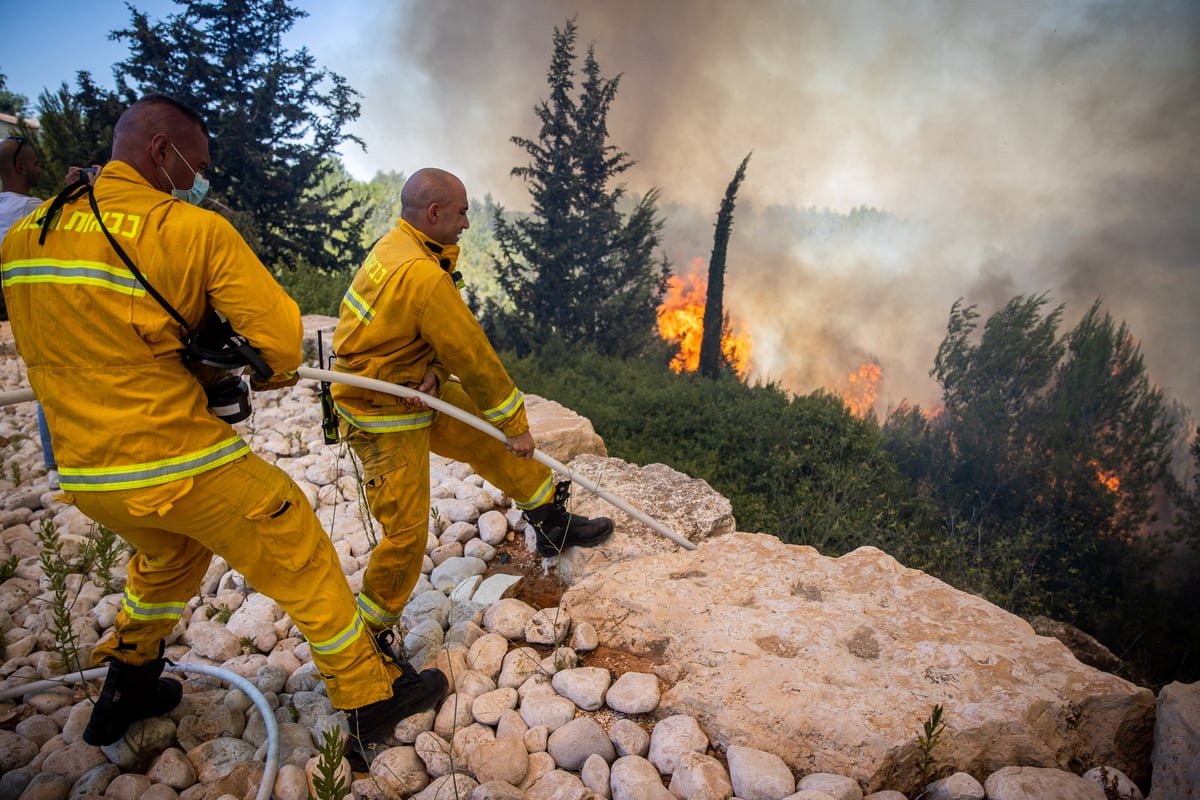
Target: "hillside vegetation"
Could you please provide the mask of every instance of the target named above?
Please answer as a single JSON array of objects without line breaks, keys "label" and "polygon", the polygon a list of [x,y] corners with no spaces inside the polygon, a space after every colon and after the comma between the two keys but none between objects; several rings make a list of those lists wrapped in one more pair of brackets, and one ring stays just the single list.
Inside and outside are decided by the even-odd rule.
[{"label": "hillside vegetation", "polygon": [[[1200,678],[1196,655],[1197,619],[1194,584],[1154,580],[1168,559],[1167,537],[1121,538],[1092,531],[1087,539],[1071,536],[1026,514],[1024,522],[978,510],[969,521],[932,469],[916,477],[903,473],[893,452],[908,460],[938,461],[931,437],[912,428],[921,413],[913,409],[886,424],[853,416],[838,397],[824,392],[794,397],[774,385],[747,386],[728,374],[714,381],[670,371],[664,359],[618,360],[581,349],[546,348],[539,356],[505,356],[512,375],[522,390],[556,400],[590,419],[612,456],[638,464],[662,463],[708,482],[731,501],[739,530],[771,533],[790,543],[810,545],[833,557],[865,545],[877,546],[910,567],[929,573],[1022,615],[1046,614],[1091,632],[1126,662],[1125,677],[1150,686]],[[1068,513],[1084,517],[1081,507]]]}]

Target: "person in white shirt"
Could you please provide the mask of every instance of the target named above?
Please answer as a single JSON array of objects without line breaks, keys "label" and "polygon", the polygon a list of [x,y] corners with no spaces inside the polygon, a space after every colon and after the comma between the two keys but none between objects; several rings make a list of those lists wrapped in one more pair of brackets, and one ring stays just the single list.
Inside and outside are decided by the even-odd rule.
[{"label": "person in white shirt", "polygon": [[0,210],[0,236],[7,232],[13,223],[24,217],[43,202],[29,194],[41,175],[37,154],[27,140],[19,136],[11,136],[0,142]]},{"label": "person in white shirt", "polygon": [[[0,142],[0,228],[0,239],[13,224],[34,211],[44,201],[29,194],[41,175],[37,153],[25,138],[13,135]],[[37,419],[49,489],[57,490],[59,486],[57,467],[43,410],[39,402],[37,406]]]}]

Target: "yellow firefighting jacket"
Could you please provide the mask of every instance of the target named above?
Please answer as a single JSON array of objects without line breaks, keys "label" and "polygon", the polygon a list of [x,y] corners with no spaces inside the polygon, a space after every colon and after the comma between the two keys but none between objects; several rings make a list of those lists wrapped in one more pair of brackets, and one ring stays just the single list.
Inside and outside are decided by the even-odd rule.
[{"label": "yellow firefighting jacket", "polygon": [[[453,275],[459,247],[435,243],[402,219],[397,226],[376,244],[356,274],[341,303],[339,322],[334,335],[334,370],[415,388],[430,369],[442,384],[454,373],[487,420],[511,438],[529,430],[523,400],[475,317],[461,297]],[[431,409],[410,409],[396,396],[334,382],[331,389],[338,414],[354,427],[370,432],[392,432],[428,427],[435,416]]]},{"label": "yellow firefighting jacket", "polygon": [[[0,251],[3,290],[18,350],[27,365],[31,386],[45,410],[63,489],[74,491],[116,490],[155,485],[204,472],[247,454],[248,447],[230,425],[209,412],[203,388],[181,362],[181,326],[150,296],[112,248],[84,196],[64,207],[40,245],[37,221],[49,210],[49,200],[11,229]],[[278,374],[296,370],[302,359],[302,327],[298,308],[226,220],[155,189],[129,165],[114,161],[106,165],[93,188],[103,222],[153,288],[194,328],[212,308],[223,314]]]}]

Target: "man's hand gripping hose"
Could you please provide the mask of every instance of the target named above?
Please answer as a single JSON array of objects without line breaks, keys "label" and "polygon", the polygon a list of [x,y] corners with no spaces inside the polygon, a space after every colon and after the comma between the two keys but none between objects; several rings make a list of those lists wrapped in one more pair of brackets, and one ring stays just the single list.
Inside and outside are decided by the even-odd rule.
[{"label": "man's hand gripping hose", "polygon": [[[337,382],[403,397],[418,397],[431,407],[481,431],[503,442],[507,442],[508,438],[503,432],[483,420],[439,399],[407,387],[368,378],[301,366],[298,371],[299,378],[325,382]],[[614,495],[593,482],[575,473],[559,462],[539,450],[534,450],[533,458],[554,471],[575,482],[687,550],[696,550],[696,545],[621,498]]]}]

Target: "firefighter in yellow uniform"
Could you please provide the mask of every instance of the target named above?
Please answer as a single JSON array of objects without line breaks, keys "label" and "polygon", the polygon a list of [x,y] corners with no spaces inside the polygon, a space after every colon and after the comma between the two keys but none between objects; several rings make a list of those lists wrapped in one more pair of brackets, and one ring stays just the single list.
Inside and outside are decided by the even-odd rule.
[{"label": "firefighter in yellow uniform", "polygon": [[373,247],[343,298],[334,339],[335,371],[411,387],[432,395],[496,426],[508,437],[507,444],[447,415],[440,415],[421,401],[338,383],[331,386],[335,407],[341,419],[341,432],[363,464],[368,505],[385,532],[369,561],[358,598],[359,610],[386,649],[391,631],[420,575],[427,539],[430,490],[429,451],[465,463],[515,501],[535,529],[538,553],[550,557],[571,546],[595,546],[611,536],[612,524],[607,518],[587,519],[566,511],[569,483],[554,484],[550,469],[531,459],[535,448],[522,397],[463,298],[455,267],[460,233],[468,227],[466,189],[455,175],[428,167],[413,174],[402,188],[400,221]]},{"label": "firefighter in yellow uniform", "polygon": [[136,549],[114,631],[96,646],[93,661],[110,665],[105,683],[83,739],[98,746],[118,740],[134,720],[169,712],[181,698],[180,682],[162,676],[164,645],[217,552],[257,590],[275,599],[308,641],[333,705],[348,712],[354,738],[381,739],[404,717],[433,705],[446,691],[442,674],[418,676],[387,658],[366,629],[335,552],[303,493],[284,472],[255,455],[229,423],[215,415],[205,389],[181,358],[181,321],[193,330],[214,311],[219,312],[270,367],[258,389],[290,385],[303,356],[299,310],[226,219],[196,207],[208,185],[202,174],[209,165],[208,129],[197,113],[174,99],[158,94],[146,96],[126,110],[114,128],[112,157],[91,190],[78,183],[16,224],[0,250],[3,289],[19,352],[27,365],[31,387],[45,408],[66,499],[92,519],[115,530]]}]

